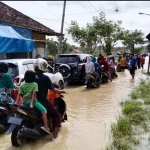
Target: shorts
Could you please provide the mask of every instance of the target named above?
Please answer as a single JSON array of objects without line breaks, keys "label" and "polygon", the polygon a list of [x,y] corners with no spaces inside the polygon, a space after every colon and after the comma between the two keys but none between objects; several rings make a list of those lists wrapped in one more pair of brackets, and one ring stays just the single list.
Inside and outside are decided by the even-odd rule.
[{"label": "shorts", "polygon": [[[38,109],[41,113],[47,113],[47,109],[39,102],[38,102],[37,98],[36,100],[34,100],[33,106]],[[24,100],[23,98],[23,104],[30,105],[31,101],[32,100]]]}]

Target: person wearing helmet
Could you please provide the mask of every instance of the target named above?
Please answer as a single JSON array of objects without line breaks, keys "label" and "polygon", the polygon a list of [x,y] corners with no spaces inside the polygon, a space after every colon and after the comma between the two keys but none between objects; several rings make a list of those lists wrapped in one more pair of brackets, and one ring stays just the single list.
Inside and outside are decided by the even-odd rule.
[{"label": "person wearing helmet", "polygon": [[47,98],[48,89],[55,93],[61,94],[66,92],[64,90],[60,90],[54,87],[50,79],[50,78],[46,75],[42,73],[46,72],[48,64],[47,61],[41,58],[37,58],[33,64],[34,70],[36,72],[35,75],[35,81],[38,85],[38,89],[37,96],[38,101],[47,109],[48,113],[52,118],[52,120],[54,131],[53,138],[52,136],[51,140],[56,138],[60,127],[61,125],[61,116],[58,111],[55,107]]}]

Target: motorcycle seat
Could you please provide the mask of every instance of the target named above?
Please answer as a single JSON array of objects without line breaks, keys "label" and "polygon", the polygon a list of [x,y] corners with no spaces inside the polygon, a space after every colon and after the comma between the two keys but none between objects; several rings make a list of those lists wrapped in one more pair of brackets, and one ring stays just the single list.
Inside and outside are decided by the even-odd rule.
[{"label": "motorcycle seat", "polygon": [[0,106],[6,106],[4,107],[8,106],[8,104],[2,101],[0,101]]},{"label": "motorcycle seat", "polygon": [[32,108],[31,109],[29,105],[22,104],[18,106],[21,106],[19,107],[29,110],[33,109],[31,110],[35,111],[39,111],[40,112],[37,108],[34,107]]}]

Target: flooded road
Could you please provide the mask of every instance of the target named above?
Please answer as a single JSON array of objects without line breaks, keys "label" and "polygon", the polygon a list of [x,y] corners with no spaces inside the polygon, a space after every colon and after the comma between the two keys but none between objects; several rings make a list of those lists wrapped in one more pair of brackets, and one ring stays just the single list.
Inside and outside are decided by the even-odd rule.
[{"label": "flooded road", "polygon": [[[53,150],[51,149],[58,150],[104,150],[106,146],[110,141],[109,137],[111,136],[110,131],[111,127],[110,126],[112,121],[113,123],[120,112],[120,102],[125,99],[126,99],[128,95],[136,84],[140,81],[140,78],[147,78],[142,72],[147,71],[147,65],[145,65],[144,70],[138,69],[136,72],[135,79],[133,80],[130,75],[128,70],[125,70],[125,72],[118,72],[118,78],[113,80],[113,81],[106,84],[102,84],[99,89],[88,89],[84,86],[80,86],[74,85],[66,87],[66,92],[69,93],[65,95],[65,100],[67,104],[67,109],[68,121],[63,123],[59,133],[58,137],[55,141],[51,142],[49,136],[46,136],[32,143],[27,144],[20,148],[15,148],[11,146],[10,136],[2,135],[0,137],[0,150],[42,150],[40,149],[47,150]],[[147,63],[147,58],[146,61]]]}]

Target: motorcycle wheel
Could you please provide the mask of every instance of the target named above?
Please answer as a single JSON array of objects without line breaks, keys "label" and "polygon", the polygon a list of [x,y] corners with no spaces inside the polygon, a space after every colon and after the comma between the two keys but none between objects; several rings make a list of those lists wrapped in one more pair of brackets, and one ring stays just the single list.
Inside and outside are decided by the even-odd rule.
[{"label": "motorcycle wheel", "polygon": [[104,76],[102,79],[102,83],[107,83],[108,82],[108,78]]},{"label": "motorcycle wheel", "polygon": [[20,131],[24,126],[28,127],[32,127],[31,126],[29,122],[22,122],[22,124],[16,128],[14,128],[16,129],[12,132],[11,137],[12,146],[19,147],[24,143],[25,143],[31,139],[24,137],[19,137],[20,133]]}]

